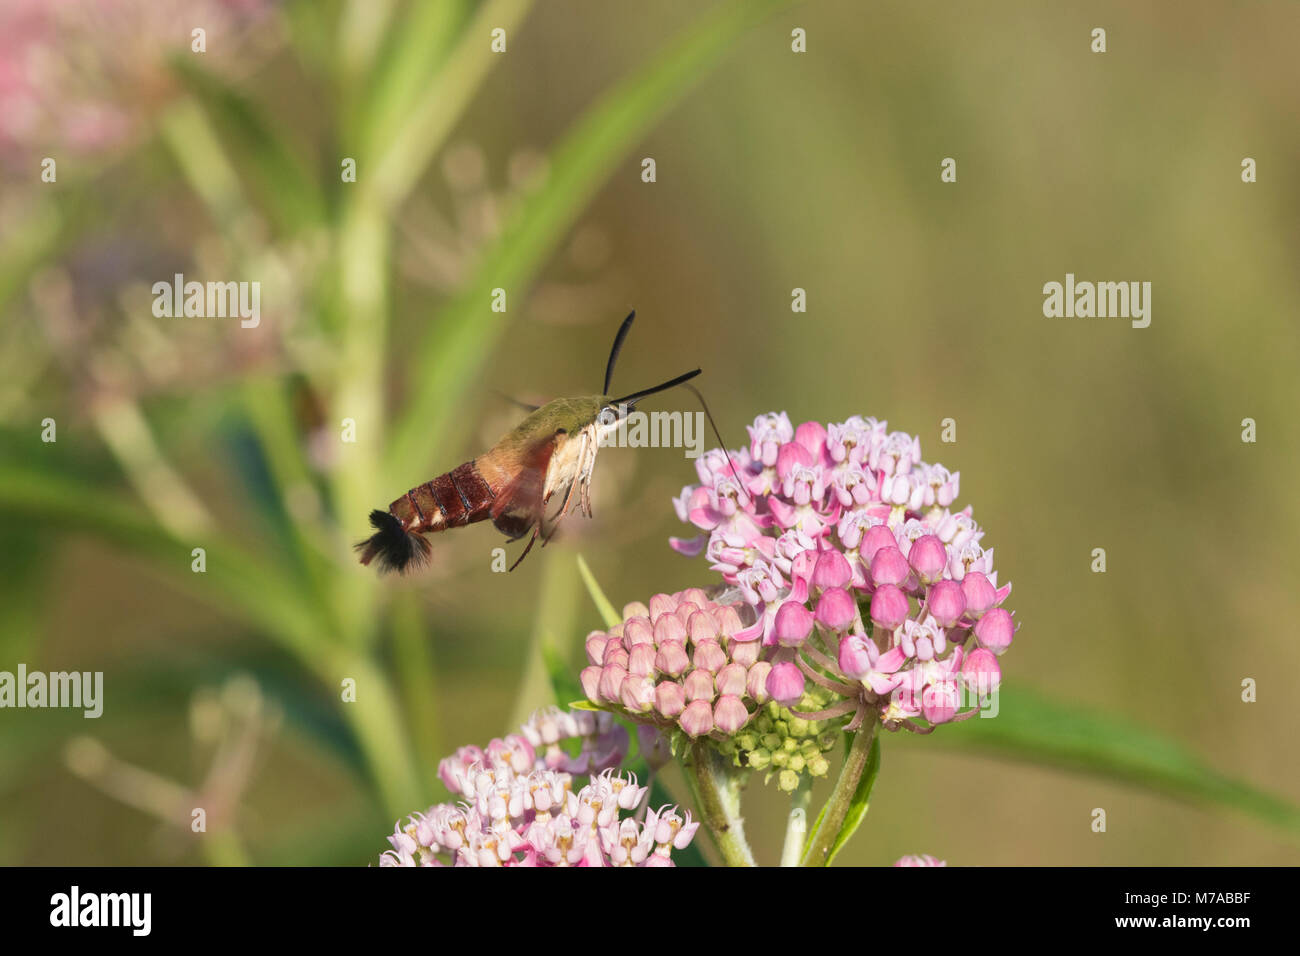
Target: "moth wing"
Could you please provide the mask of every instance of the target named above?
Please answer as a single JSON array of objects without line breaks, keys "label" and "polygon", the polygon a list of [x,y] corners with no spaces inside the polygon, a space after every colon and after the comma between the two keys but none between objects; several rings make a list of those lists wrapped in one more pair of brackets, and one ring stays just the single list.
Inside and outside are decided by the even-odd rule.
[{"label": "moth wing", "polygon": [[537,442],[525,452],[520,469],[496,497],[489,513],[495,527],[512,541],[521,537],[542,520],[544,515],[543,495],[548,467],[560,436],[556,435]]}]

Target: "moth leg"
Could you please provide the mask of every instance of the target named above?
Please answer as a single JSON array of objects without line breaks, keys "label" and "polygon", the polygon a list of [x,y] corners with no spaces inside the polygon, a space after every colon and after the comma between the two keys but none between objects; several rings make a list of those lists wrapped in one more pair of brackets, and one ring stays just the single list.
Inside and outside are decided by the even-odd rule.
[{"label": "moth leg", "polygon": [[525,547],[513,564],[508,568],[508,572],[513,571],[522,561],[529,552],[540,534],[540,522],[533,525],[533,533]]},{"label": "moth leg", "polygon": [[549,530],[544,533],[543,540],[543,547],[551,540],[561,521],[567,514],[573,501],[575,492],[577,489],[578,481],[576,480],[568,486],[563,503],[560,509],[551,521]]}]

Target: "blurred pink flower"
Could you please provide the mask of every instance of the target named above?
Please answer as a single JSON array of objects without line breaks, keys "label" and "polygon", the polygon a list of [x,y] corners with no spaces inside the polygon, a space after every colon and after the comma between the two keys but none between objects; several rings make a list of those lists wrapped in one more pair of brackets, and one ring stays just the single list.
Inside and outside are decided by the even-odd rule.
[{"label": "blurred pink flower", "polygon": [[15,165],[29,161],[32,153],[60,158],[66,153],[107,154],[135,138],[144,120],[170,97],[175,85],[166,59],[175,53],[191,51],[192,31],[200,27],[206,31],[203,66],[226,71],[247,69],[249,49],[270,36],[262,24],[273,0],[192,0],[185,4],[160,3],[153,0],[9,0],[0,7],[0,159]]}]

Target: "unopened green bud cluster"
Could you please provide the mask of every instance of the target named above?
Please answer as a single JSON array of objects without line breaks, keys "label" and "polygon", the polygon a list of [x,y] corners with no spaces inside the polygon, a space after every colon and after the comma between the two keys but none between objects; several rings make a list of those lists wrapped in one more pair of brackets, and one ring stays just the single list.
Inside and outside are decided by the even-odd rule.
[{"label": "unopened green bud cluster", "polygon": [[805,775],[813,778],[826,776],[830,765],[825,755],[839,740],[841,721],[809,720],[793,715],[792,710],[806,713],[823,710],[838,700],[831,692],[813,685],[792,709],[771,701],[767,702],[741,731],[718,745],[720,752],[732,759],[736,765],[765,773],[764,782],[770,782],[775,776],[779,790],[793,792]]}]

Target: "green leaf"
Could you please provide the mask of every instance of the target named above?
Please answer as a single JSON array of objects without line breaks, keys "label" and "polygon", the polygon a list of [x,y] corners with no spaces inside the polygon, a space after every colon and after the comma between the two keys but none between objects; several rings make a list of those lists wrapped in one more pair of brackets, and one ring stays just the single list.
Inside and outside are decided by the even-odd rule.
[{"label": "green leaf", "polygon": [[198,65],[194,56],[178,55],[171,60],[172,69],[222,132],[232,140],[229,154],[246,158],[256,176],[259,193],[279,226],[288,234],[322,221],[324,204],[315,179],[253,102],[225,81]]},{"label": "green leaf", "polygon": [[[866,766],[852,797],[845,819],[823,865],[828,866],[832,863],[835,857],[856,831],[867,813],[870,795],[880,768],[880,741],[878,736],[873,740]],[[805,846],[811,846],[814,838],[822,825],[828,804],[824,805],[814,825],[809,832]],[[856,734],[845,734],[845,746],[846,754],[852,746]]]},{"label": "green leaf", "polygon": [[[400,29],[414,31],[416,44],[407,51],[395,47],[390,64],[382,64],[376,76],[378,99],[366,102],[376,110],[367,131],[379,153],[373,159],[374,171],[359,182],[365,189],[375,188],[387,210],[401,205],[499,58],[491,51],[490,32],[497,27],[511,34],[530,8],[532,0],[482,0],[469,23],[460,30],[458,39],[448,50],[449,35],[465,15],[462,4],[442,2],[420,4],[431,9],[401,17]],[[440,69],[430,82],[420,82],[422,69],[440,61]],[[418,62],[406,63],[405,56],[415,57]]]},{"label": "green leaf", "polygon": [[579,572],[590,596],[608,629],[622,622],[622,617],[616,610],[604,593],[582,556],[578,555],[577,560]]},{"label": "green leaf", "polygon": [[[307,660],[315,659],[333,635],[332,627],[321,618],[317,608],[303,600],[294,580],[274,566],[214,532],[204,532],[202,541],[181,541],[159,526],[143,510],[95,486],[49,470],[38,470],[6,465],[0,466],[0,517],[30,519],[33,526],[89,534],[133,554],[150,559],[150,563],[183,588],[227,612],[242,612],[246,618]],[[191,549],[197,545],[206,549],[206,573],[191,571]]]},{"label": "green leaf", "polygon": [[645,66],[615,86],[584,114],[552,152],[545,181],[515,208],[497,242],[485,254],[463,292],[444,309],[419,345],[417,387],[396,425],[386,460],[386,474],[413,474],[427,470],[429,450],[443,448],[453,439],[453,429],[469,427],[465,415],[445,413],[447,409],[463,408],[463,393],[480,378],[485,361],[505,327],[507,313],[490,310],[491,290],[500,286],[520,296],[625,153],[651,129],[656,121],[717,62],[735,38],[788,0],[731,0],[711,8]]},{"label": "green leaf", "polygon": [[543,646],[541,650],[547,672],[557,703],[572,709],[582,709],[573,704],[564,705],[564,701],[579,700],[585,701],[585,696],[580,685],[573,675],[572,669],[559,650],[551,646]]},{"label": "green leaf", "polygon": [[1217,771],[1176,741],[1119,718],[1098,714],[1022,689],[1000,691],[998,716],[989,719],[977,718],[941,728],[922,745],[938,745],[988,753],[1026,763],[1057,768],[1123,782],[1196,804],[1233,810],[1300,836],[1300,807]]},{"label": "green leaf", "polygon": [[[437,86],[440,72],[469,10],[468,0],[440,0],[435,3],[417,3],[390,26],[381,51],[375,60],[359,103],[364,106],[357,118],[363,129],[359,139],[367,146],[362,153],[363,160],[370,160],[378,144],[385,149],[393,143],[421,100],[440,96]],[[475,52],[482,55],[487,46],[480,31],[467,32],[462,39],[463,44],[472,44]],[[453,120],[460,115],[460,108],[451,106],[450,113]],[[442,109],[450,108],[445,96],[441,97]],[[434,138],[433,147],[441,140]],[[474,89],[471,82],[466,90]]]}]

